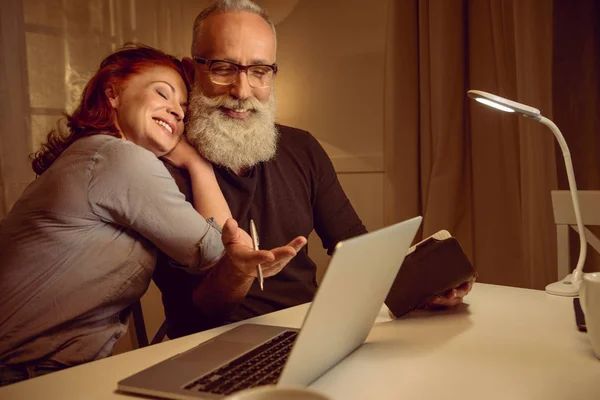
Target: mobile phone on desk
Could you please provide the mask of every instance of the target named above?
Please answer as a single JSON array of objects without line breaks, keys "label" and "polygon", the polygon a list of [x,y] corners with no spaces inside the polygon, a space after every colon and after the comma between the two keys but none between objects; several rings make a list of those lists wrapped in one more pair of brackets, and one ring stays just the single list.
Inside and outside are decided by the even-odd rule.
[{"label": "mobile phone on desk", "polygon": [[582,332],[587,332],[586,324],[585,321],[585,317],[582,308],[581,309],[580,298],[578,297],[574,297],[573,300],[574,309],[575,313],[575,318],[578,330]]}]

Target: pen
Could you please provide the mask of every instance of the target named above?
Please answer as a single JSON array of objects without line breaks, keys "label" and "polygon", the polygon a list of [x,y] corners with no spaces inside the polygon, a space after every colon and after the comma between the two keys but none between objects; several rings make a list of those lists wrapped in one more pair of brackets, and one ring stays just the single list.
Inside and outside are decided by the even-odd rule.
[{"label": "pen", "polygon": [[[250,234],[252,239],[254,250],[259,250],[259,242],[258,235],[254,221],[250,218]],[[257,271],[259,282],[259,283],[261,290],[264,290],[264,280],[262,271],[262,267],[259,263],[257,266]]]}]

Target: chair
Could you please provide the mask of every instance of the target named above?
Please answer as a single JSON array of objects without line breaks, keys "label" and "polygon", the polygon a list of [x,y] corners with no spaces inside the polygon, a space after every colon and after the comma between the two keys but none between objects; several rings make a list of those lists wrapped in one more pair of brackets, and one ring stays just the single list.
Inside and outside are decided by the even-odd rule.
[{"label": "chair", "polygon": [[129,328],[133,329],[134,336],[131,338],[134,339],[136,348],[140,348],[162,342],[166,335],[167,329],[167,321],[164,320],[150,342],[149,342],[145,323],[143,313],[141,301],[137,300],[132,306],[132,314],[133,326]]},{"label": "chair", "polygon": [[[152,281],[143,297],[132,305],[132,317],[129,328],[129,334],[130,342],[133,348],[139,348],[162,342],[166,335],[167,325],[163,310],[162,299],[162,295],[160,291]],[[148,335],[148,330],[152,331],[156,330],[156,332],[150,341]],[[146,313],[146,319],[144,316],[144,309]]]},{"label": "chair", "polygon": [[[570,191],[562,190],[556,190],[551,192],[551,196],[553,205],[554,219],[557,226],[557,253],[558,275],[559,279],[571,273],[570,258],[569,227],[578,232]],[[597,252],[600,253],[600,239],[585,226],[600,226],[600,191],[578,191],[581,214],[584,226],[587,243]]]}]

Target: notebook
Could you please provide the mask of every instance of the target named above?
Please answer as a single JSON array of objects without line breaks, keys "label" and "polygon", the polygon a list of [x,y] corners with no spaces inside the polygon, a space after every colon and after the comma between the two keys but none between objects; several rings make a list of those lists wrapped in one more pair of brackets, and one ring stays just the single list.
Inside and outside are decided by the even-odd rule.
[{"label": "notebook", "polygon": [[[387,295],[421,222],[421,216],[341,242],[337,245],[325,275],[299,331],[292,328],[253,324],[242,324],[181,354],[172,357],[119,382],[118,391],[175,399],[220,398],[240,390],[259,385],[273,384],[306,386],[333,367],[364,342]],[[268,280],[265,286],[268,291]]]},{"label": "notebook", "polygon": [[436,296],[445,294],[449,290],[453,289],[465,282],[476,277],[477,273],[457,240],[447,230],[441,230],[410,248],[401,268],[394,281],[385,302],[392,314],[396,317],[404,316],[410,312],[427,304]]}]

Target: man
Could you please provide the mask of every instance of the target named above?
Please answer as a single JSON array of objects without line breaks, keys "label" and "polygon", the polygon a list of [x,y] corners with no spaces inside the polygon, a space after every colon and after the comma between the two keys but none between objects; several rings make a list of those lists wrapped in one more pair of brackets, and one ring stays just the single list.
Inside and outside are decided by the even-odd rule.
[{"label": "man", "polygon": [[[235,218],[243,229],[248,231],[250,218],[257,223],[261,248],[275,248],[287,243],[297,251],[296,258],[287,257],[269,266],[263,292],[257,284],[255,268],[249,263],[247,268],[215,268],[197,280],[164,266],[171,262],[163,256],[159,261],[154,278],[162,292],[170,337],[178,337],[225,323],[240,320],[311,301],[317,289],[315,264],[308,256],[305,239],[314,229],[330,254],[338,242],[367,232],[340,185],[330,159],[314,137],[303,131],[275,124],[276,103],[273,85],[277,71],[275,28],[264,11],[250,0],[217,0],[212,6],[201,12],[195,21],[192,48],[193,61],[185,59],[186,72],[193,83],[188,115],[187,138],[203,156],[213,163],[219,184]],[[458,304],[470,289],[470,282],[433,303],[447,306]],[[189,197],[189,184],[182,171],[170,168],[181,189]]]}]

